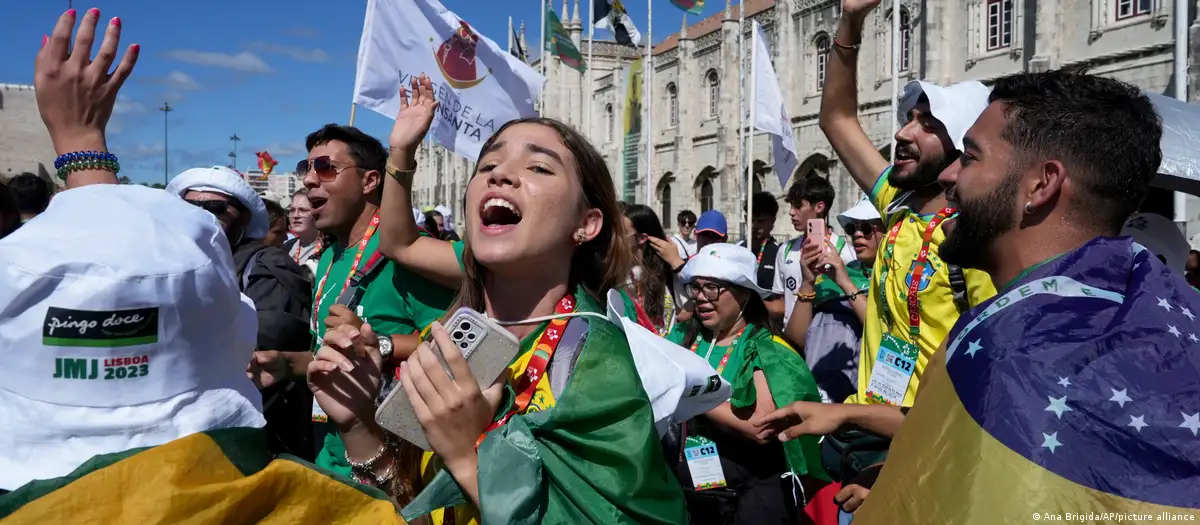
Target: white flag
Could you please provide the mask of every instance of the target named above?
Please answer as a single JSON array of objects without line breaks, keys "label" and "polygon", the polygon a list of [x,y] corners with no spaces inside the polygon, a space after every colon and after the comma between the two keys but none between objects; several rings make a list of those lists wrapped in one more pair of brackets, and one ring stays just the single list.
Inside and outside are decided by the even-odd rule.
[{"label": "white flag", "polygon": [[752,43],[755,47],[753,69],[755,85],[754,101],[755,107],[755,128],[772,135],[774,167],[782,188],[786,188],[788,181],[798,165],[795,135],[778,80],[770,60],[769,52],[762,34],[761,28],[756,20],[753,25]]},{"label": "white flag", "polygon": [[444,147],[471,160],[476,160],[485,141],[507,122],[520,118],[538,116],[534,102],[545,80],[534,69],[503,50],[495,42],[479,33],[436,0],[369,0],[359,52],[354,100],[356,104],[391,118],[399,112],[399,86],[409,87],[412,78],[424,73],[432,79],[436,98],[440,104],[431,128],[432,136]]}]

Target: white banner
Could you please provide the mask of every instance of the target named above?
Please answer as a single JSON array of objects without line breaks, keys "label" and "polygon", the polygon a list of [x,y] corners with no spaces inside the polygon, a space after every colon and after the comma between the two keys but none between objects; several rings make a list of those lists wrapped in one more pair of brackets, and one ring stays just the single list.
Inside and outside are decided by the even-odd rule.
[{"label": "white banner", "polygon": [[545,79],[532,68],[503,50],[495,42],[479,33],[436,0],[369,0],[358,57],[354,103],[393,119],[399,111],[399,87],[409,87],[412,79],[424,73],[432,79],[436,98],[440,104],[431,128],[432,136],[444,147],[473,161],[477,159],[483,143],[507,122],[520,118],[538,116],[534,103]]},{"label": "white banner", "polygon": [[753,70],[755,77],[755,85],[754,102],[756,106],[754,128],[772,135],[774,167],[782,188],[786,190],[788,181],[798,166],[798,159],[795,134],[787,110],[784,97],[770,59],[770,55],[758,22],[753,22],[752,43],[755,47]]}]

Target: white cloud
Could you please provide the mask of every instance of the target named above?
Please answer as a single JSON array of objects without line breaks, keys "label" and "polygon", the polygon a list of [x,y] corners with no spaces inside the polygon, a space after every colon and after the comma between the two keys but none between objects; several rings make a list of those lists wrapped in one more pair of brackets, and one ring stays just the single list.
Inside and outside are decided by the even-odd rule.
[{"label": "white cloud", "polygon": [[117,97],[109,123],[107,127],[107,133],[114,135],[122,133],[126,127],[127,123],[148,113],[148,108],[142,103],[130,100],[121,96]]},{"label": "white cloud", "polygon": [[203,66],[223,68],[248,73],[256,73],[263,74],[272,72],[271,67],[259,56],[245,51],[235,54],[193,50],[169,50],[162,55],[167,58],[187,63]]},{"label": "white cloud", "polygon": [[296,46],[292,46],[265,41],[255,41],[244,45],[247,49],[258,52],[284,55],[294,60],[304,62],[327,62],[329,58],[327,53],[322,49],[309,49]]},{"label": "white cloud", "polygon": [[163,80],[163,85],[173,89],[185,91],[190,91],[198,89],[199,87],[195,80],[185,73],[178,71],[170,72]]}]

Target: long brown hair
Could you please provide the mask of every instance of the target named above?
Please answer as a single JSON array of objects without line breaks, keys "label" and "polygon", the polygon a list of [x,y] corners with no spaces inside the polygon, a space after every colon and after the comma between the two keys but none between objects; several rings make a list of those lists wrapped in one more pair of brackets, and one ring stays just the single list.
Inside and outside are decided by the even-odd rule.
[{"label": "long brown hair", "polygon": [[[503,126],[483,145],[481,152],[486,152],[502,133],[509,127],[520,124],[537,124],[553,129],[575,158],[584,206],[589,209],[597,209],[602,213],[603,223],[599,234],[593,239],[578,246],[572,256],[568,290],[580,286],[603,307],[607,306],[606,295],[608,290],[619,286],[629,277],[633,264],[633,255],[625,240],[626,232],[611,175],[602,156],[583,136],[569,126],[557,120],[542,118],[527,118],[509,122]],[[465,306],[480,311],[484,309],[483,278],[485,270],[474,258],[469,236],[465,236],[463,254],[464,277],[456,297],[441,321],[445,323],[460,308]],[[398,474],[392,493],[401,505],[407,504],[421,488],[420,451],[415,445],[401,441],[395,451],[398,462]],[[446,514],[448,525],[453,524],[453,511]]]},{"label": "long brown hair", "polygon": [[[500,128],[483,146],[481,151],[486,152],[504,131],[512,126],[522,124],[538,124],[555,130],[575,159],[585,208],[599,210],[604,217],[600,233],[593,239],[578,246],[572,256],[569,289],[580,286],[594,297],[602,307],[606,306],[606,294],[608,290],[619,286],[629,277],[633,264],[633,257],[625,242],[626,231],[611,175],[602,156],[580,133],[561,121],[545,118],[526,118],[509,122]],[[479,310],[483,309],[483,275],[486,270],[475,261],[469,237],[464,239],[463,261],[464,277],[453,305],[447,309],[447,318],[463,306]]]}]

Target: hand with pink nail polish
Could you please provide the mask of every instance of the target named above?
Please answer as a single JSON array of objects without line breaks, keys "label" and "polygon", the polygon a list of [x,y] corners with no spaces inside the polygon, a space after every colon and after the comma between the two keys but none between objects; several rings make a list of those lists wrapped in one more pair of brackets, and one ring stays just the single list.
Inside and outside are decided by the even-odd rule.
[{"label": "hand with pink nail polish", "polygon": [[[107,151],[105,129],[113,111],[118,92],[132,71],[139,55],[139,45],[131,45],[111,72],[117,53],[121,30],[120,21],[115,18],[107,23],[103,39],[95,59],[90,59],[101,12],[93,8],[85,13],[71,47],[72,34],[77,14],[73,8],[61,15],[51,35],[43,38],[43,45],[36,57],[34,81],[39,110],[58,154],[85,151]],[[73,172],[67,186],[72,187],[94,183],[117,183],[116,176],[107,170]]]},{"label": "hand with pink nail polish", "polygon": [[379,340],[369,323],[363,323],[361,327],[345,324],[327,330],[321,347],[308,368],[308,382],[315,401],[328,416],[330,421],[344,430],[359,422],[374,425],[375,401],[380,392],[382,375],[382,358],[379,347]]}]

